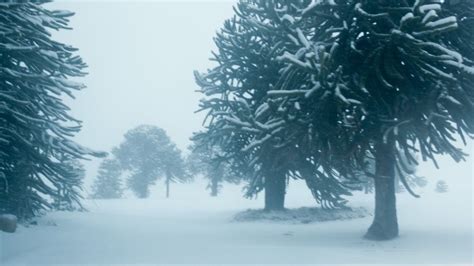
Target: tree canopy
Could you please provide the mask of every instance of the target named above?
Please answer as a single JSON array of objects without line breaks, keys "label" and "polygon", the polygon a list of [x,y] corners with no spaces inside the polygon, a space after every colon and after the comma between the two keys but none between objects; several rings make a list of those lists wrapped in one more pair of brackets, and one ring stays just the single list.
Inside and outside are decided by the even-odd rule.
[{"label": "tree canopy", "polygon": [[149,186],[155,183],[158,178],[164,176],[167,189],[167,196],[169,196],[169,186],[171,182],[185,182],[189,177],[185,170],[185,165],[180,151],[167,135],[165,131],[159,127],[148,125],[142,125],[128,131],[125,135],[125,140],[116,148],[112,152],[123,170],[129,171],[130,175],[127,181],[128,187],[133,190],[138,197],[143,198],[147,197],[149,193]]},{"label": "tree canopy", "polygon": [[68,96],[74,98],[74,92],[84,89],[84,85],[72,79],[86,75],[83,69],[87,66],[77,54],[77,49],[52,39],[50,31],[55,30],[69,29],[68,22],[73,13],[66,11],[51,11],[41,5],[44,1],[34,2],[5,2],[0,5],[0,132],[0,212],[16,214],[19,218],[28,218],[38,214],[42,210],[51,208],[51,203],[56,199],[77,202],[81,197],[79,191],[82,180],[64,160],[84,159],[88,156],[103,156],[104,154],[90,150],[70,140],[81,128],[81,122],[70,115],[69,108],[64,102],[64,98]]}]

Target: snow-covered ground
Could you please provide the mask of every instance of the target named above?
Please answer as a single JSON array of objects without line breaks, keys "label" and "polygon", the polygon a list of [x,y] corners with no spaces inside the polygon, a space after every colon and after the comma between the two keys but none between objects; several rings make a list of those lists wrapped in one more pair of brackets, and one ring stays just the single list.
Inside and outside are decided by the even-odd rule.
[{"label": "snow-covered ground", "polygon": [[[401,234],[395,241],[375,242],[364,240],[362,236],[369,225],[372,217],[341,221],[313,223],[269,222],[236,222],[231,219],[239,211],[262,206],[262,197],[256,200],[242,199],[239,186],[226,185],[218,198],[209,197],[203,182],[172,186],[171,199],[165,199],[163,191],[157,188],[151,199],[91,200],[86,202],[90,212],[80,213],[55,212],[49,214],[38,221],[40,225],[27,227],[20,226],[16,234],[0,233],[0,265],[21,264],[43,265],[58,264],[271,264],[366,264],[370,263],[411,264],[473,264],[472,207],[472,181],[467,178],[455,183],[448,183],[450,192],[442,194],[433,192],[434,181],[430,183],[420,199],[414,199],[406,193],[398,194],[399,219]],[[287,197],[287,207],[294,208],[305,206],[314,206],[311,196],[302,183],[292,181]],[[351,199],[351,206],[365,207],[372,211],[373,195],[359,195]]]}]

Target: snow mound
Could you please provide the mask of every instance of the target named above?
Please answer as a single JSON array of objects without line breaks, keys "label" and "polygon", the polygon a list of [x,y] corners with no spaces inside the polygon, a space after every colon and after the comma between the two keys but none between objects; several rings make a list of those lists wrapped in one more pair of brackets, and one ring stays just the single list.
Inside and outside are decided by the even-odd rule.
[{"label": "snow mound", "polygon": [[338,209],[325,209],[313,207],[314,208],[306,207],[294,209],[287,209],[280,211],[267,211],[260,209],[257,210],[253,209],[249,209],[245,211],[237,213],[233,218],[233,222],[247,222],[264,221],[287,222],[297,224],[301,223],[303,224],[328,221],[347,220],[362,218],[373,215],[368,210],[362,207]]}]

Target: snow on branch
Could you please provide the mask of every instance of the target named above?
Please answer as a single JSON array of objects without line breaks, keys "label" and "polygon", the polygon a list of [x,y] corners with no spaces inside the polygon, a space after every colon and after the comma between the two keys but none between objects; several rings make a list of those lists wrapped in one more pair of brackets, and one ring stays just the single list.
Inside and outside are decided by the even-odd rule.
[{"label": "snow on branch", "polygon": [[299,59],[294,55],[290,53],[287,51],[285,51],[283,55],[277,57],[277,60],[280,61],[293,63],[302,68],[308,69],[312,69],[312,68],[311,64],[307,61],[304,62]]},{"label": "snow on branch", "polygon": [[311,90],[270,90],[266,92],[269,97],[276,97],[287,96],[304,95],[310,91]]}]

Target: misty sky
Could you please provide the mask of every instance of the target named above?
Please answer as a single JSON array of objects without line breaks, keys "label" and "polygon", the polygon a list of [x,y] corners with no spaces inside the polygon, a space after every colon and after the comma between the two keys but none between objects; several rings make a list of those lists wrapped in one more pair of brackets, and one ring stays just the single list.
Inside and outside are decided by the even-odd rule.
[{"label": "misty sky", "polygon": [[[141,124],[150,124],[158,126],[166,130],[173,141],[184,151],[190,143],[189,138],[193,132],[201,128],[203,114],[195,114],[201,96],[194,91],[198,88],[194,81],[193,70],[204,71],[213,65],[209,58],[214,47],[213,38],[224,21],[233,15],[232,5],[236,1],[175,1],[108,1],[60,1],[46,5],[52,9],[64,9],[76,12],[70,23],[74,30],[54,33],[54,37],[80,49],[79,53],[87,63],[89,75],[81,80],[89,87],[76,95],[78,99],[68,102],[75,117],[84,121],[83,129],[76,139],[79,143],[95,149],[107,151],[122,141],[123,135],[126,131]],[[437,178],[445,178],[449,176],[472,175],[472,160],[461,165],[456,164],[446,158],[441,158],[440,163],[442,167],[441,171],[435,171],[431,165],[421,169],[422,174]],[[86,186],[90,185],[99,161],[86,163],[88,174]],[[469,177],[466,181],[473,183]]]},{"label": "misty sky", "polygon": [[[89,75],[80,80],[87,85],[87,89],[76,94],[76,100],[67,102],[71,105],[73,115],[83,121],[83,128],[76,139],[79,143],[95,149],[108,151],[122,141],[123,135],[126,131],[140,124],[149,124],[156,125],[166,130],[173,141],[184,151],[190,143],[189,138],[193,132],[200,129],[204,114],[195,114],[201,96],[194,91],[198,88],[194,81],[193,70],[204,71],[212,65],[209,59],[214,48],[213,37],[226,19],[233,15],[232,1],[207,2],[201,1],[121,1],[60,1],[46,5],[52,9],[65,9],[77,13],[71,20],[72,31],[63,31],[53,34],[55,38],[79,48],[79,53],[89,66],[87,70]],[[92,174],[97,166],[97,162],[87,163],[88,175]]]},{"label": "misty sky", "polygon": [[214,46],[212,38],[225,19],[232,15],[232,2],[154,2],[147,1],[106,3],[98,1],[78,1],[73,3],[61,2],[52,4],[51,7],[70,10],[76,12],[70,24],[75,30],[58,33],[57,38],[79,48],[80,54],[88,64],[89,75],[82,80],[88,86],[71,104],[75,116],[84,121],[83,131],[78,135],[78,142],[94,148],[107,150],[121,141],[123,134],[129,129],[142,123],[153,124],[164,128],[181,149],[185,149],[188,144],[191,133],[200,128],[202,116],[193,113],[197,108],[200,95],[194,91],[198,88],[194,83],[193,70],[205,71],[212,64],[208,59]]}]

